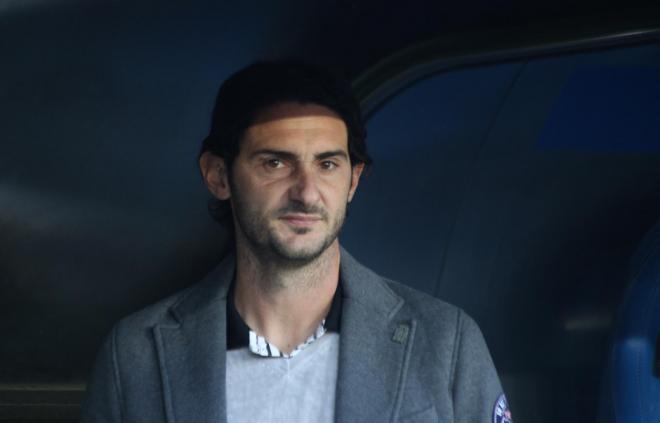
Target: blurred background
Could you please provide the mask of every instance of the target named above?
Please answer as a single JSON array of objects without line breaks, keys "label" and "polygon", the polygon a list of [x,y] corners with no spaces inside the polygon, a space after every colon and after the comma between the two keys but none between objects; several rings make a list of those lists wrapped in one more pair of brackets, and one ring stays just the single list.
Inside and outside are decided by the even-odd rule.
[{"label": "blurred background", "polygon": [[293,56],[340,71],[353,81],[368,120],[368,146],[375,163],[359,189],[341,238],[347,249],[375,271],[463,307],[481,325],[517,422],[588,422],[597,420],[602,375],[617,313],[629,281],[629,260],[660,215],[660,8],[652,2],[539,1],[409,2],[357,1],[313,2],[296,0],[240,2],[195,1],[0,0],[0,420],[44,422],[76,421],[87,375],[101,341],[116,320],[199,280],[227,253],[227,235],[207,214],[207,192],[198,173],[196,155],[209,126],[214,99],[220,83],[234,71],[255,61]]}]

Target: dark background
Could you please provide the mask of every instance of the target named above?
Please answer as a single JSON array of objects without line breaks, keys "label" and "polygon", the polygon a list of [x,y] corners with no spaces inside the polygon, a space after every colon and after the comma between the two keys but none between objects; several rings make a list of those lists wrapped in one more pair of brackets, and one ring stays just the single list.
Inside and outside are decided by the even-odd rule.
[{"label": "dark background", "polygon": [[[226,235],[206,214],[208,195],[197,172],[196,153],[206,132],[217,87],[231,72],[256,60],[294,56],[340,70],[355,81],[367,81],[372,94],[401,76],[401,69],[383,75],[383,61],[406,47],[450,39],[444,50],[430,50],[436,59],[494,47],[492,33],[510,43],[540,40],[539,44],[578,36],[657,27],[659,9],[650,2],[625,3],[476,1],[467,3],[354,1],[315,2],[119,1],[0,1],[0,419],[74,418],[86,375],[102,338],[117,319],[200,279],[226,252]],[[600,377],[610,331],[627,281],[627,262],[642,237],[660,215],[660,48],[654,39],[637,39],[604,46],[470,63],[447,71],[411,55],[408,67],[425,63],[418,75],[370,109],[368,144],[377,163],[357,194],[342,239],[347,248],[374,270],[464,307],[482,326],[518,421],[593,421],[596,413]]]}]

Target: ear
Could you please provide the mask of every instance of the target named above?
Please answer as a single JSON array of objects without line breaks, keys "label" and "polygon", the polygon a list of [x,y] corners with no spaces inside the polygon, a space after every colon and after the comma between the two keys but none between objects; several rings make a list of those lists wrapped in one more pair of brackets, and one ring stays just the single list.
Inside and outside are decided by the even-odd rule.
[{"label": "ear", "polygon": [[210,192],[217,198],[221,200],[228,200],[231,196],[230,186],[228,180],[227,168],[224,159],[208,151],[206,151],[200,156],[199,163],[201,173],[205,183]]},{"label": "ear", "polygon": [[364,169],[364,163],[359,163],[353,166],[352,165],[351,176],[351,184],[349,189],[348,200],[349,204],[351,202],[357,188],[359,181],[361,175]]}]

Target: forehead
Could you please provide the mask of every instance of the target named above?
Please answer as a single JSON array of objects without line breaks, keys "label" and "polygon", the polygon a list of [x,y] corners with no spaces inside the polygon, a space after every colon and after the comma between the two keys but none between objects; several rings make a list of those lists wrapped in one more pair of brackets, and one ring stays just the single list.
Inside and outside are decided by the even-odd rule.
[{"label": "forehead", "polygon": [[345,124],[338,114],[326,107],[315,104],[287,103],[275,104],[259,112],[251,124],[244,133],[242,149],[265,148],[298,148],[311,146],[347,149],[347,129]]}]

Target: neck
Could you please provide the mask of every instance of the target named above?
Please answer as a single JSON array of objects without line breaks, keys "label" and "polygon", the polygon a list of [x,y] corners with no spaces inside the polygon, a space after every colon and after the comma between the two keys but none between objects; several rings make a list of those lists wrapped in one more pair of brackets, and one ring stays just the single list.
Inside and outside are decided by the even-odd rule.
[{"label": "neck", "polygon": [[260,257],[242,243],[237,243],[236,253],[237,267],[236,273],[235,306],[249,327],[285,353],[289,353],[312,334],[329,311],[332,299],[338,284],[340,255],[338,242],[336,239],[319,257],[308,263],[295,265],[285,262],[265,259]]}]

